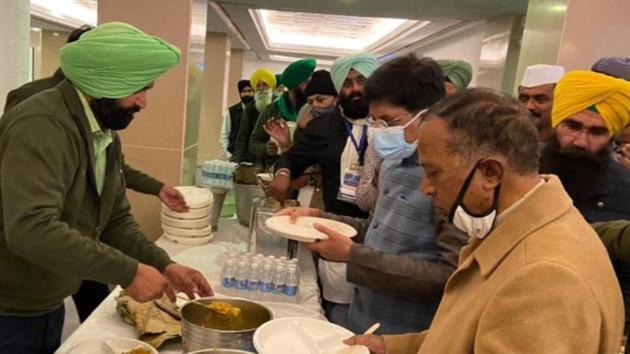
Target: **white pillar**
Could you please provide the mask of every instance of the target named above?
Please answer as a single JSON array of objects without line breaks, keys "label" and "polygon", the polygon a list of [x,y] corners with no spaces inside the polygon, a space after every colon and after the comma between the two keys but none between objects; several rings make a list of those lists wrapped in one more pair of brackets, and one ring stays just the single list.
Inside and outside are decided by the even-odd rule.
[{"label": "white pillar", "polygon": [[0,1],[0,69],[0,112],[2,111],[5,103],[7,93],[11,90],[25,83],[29,80],[29,51],[30,41],[29,37],[30,23],[30,0],[13,0],[11,1]]}]

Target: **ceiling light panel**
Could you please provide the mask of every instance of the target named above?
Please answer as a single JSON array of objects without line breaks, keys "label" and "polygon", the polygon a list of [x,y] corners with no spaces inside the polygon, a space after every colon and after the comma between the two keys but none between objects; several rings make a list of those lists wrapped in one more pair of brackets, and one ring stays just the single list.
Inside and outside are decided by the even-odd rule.
[{"label": "ceiling light panel", "polygon": [[97,0],[57,0],[53,1],[47,0],[31,0],[31,14],[57,22],[70,27],[77,27],[84,24],[96,25],[97,21]]},{"label": "ceiling light panel", "polygon": [[334,49],[354,51],[365,50],[385,37],[402,28],[418,22],[402,19],[362,17],[309,13],[292,12],[260,9],[254,10],[255,14],[254,18],[258,18],[266,41],[270,48],[279,47],[308,47]]}]

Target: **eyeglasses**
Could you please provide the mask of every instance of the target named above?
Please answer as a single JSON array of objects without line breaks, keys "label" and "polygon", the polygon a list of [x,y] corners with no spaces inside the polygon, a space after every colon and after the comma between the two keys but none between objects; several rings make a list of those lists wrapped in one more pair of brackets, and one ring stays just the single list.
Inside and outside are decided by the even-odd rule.
[{"label": "eyeglasses", "polygon": [[[404,116],[404,113],[398,116],[397,116],[391,120],[387,121],[382,119],[377,119],[372,114],[368,115],[367,119],[367,123],[370,127],[377,128],[386,128],[396,126],[398,121]],[[424,109],[412,118],[418,117],[421,121],[427,113],[428,109]]]},{"label": "eyeglasses", "polygon": [[607,127],[598,126],[594,126],[586,127],[580,122],[571,119],[567,119],[561,124],[568,129],[570,134],[577,137],[580,133],[584,132],[586,135],[594,137],[609,137],[609,131]]},{"label": "eyeglasses", "polygon": [[389,121],[389,122],[385,120],[376,118],[372,115],[370,113],[367,118],[367,123],[370,127],[379,128],[387,128],[393,126],[395,126],[395,123],[400,120],[403,114],[400,115]]}]

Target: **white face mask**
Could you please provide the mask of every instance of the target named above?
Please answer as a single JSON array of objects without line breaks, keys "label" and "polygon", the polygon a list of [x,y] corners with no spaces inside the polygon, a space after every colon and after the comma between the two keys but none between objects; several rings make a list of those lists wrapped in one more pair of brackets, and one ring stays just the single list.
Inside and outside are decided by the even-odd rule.
[{"label": "white face mask", "polygon": [[449,217],[449,221],[462,231],[467,233],[469,236],[482,239],[488,235],[492,230],[494,226],[497,214],[497,208],[500,189],[500,185],[495,188],[493,203],[491,207],[485,212],[476,215],[468,210],[464,204],[464,197],[475,173],[481,161],[480,159],[475,165],[464,182],[456,200],[451,210]]}]

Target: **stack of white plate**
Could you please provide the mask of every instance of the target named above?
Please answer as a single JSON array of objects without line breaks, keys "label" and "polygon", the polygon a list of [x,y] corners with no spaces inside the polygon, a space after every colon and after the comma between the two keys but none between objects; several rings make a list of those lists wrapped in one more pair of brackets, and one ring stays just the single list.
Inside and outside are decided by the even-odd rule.
[{"label": "stack of white plate", "polygon": [[210,223],[210,216],[211,206],[213,199],[212,194],[209,189],[190,186],[180,186],[176,187],[183,195],[187,204],[190,208],[188,212],[175,212],[162,203],[161,223],[162,221],[163,236],[174,242],[187,245],[199,245],[207,243],[213,239]]}]

